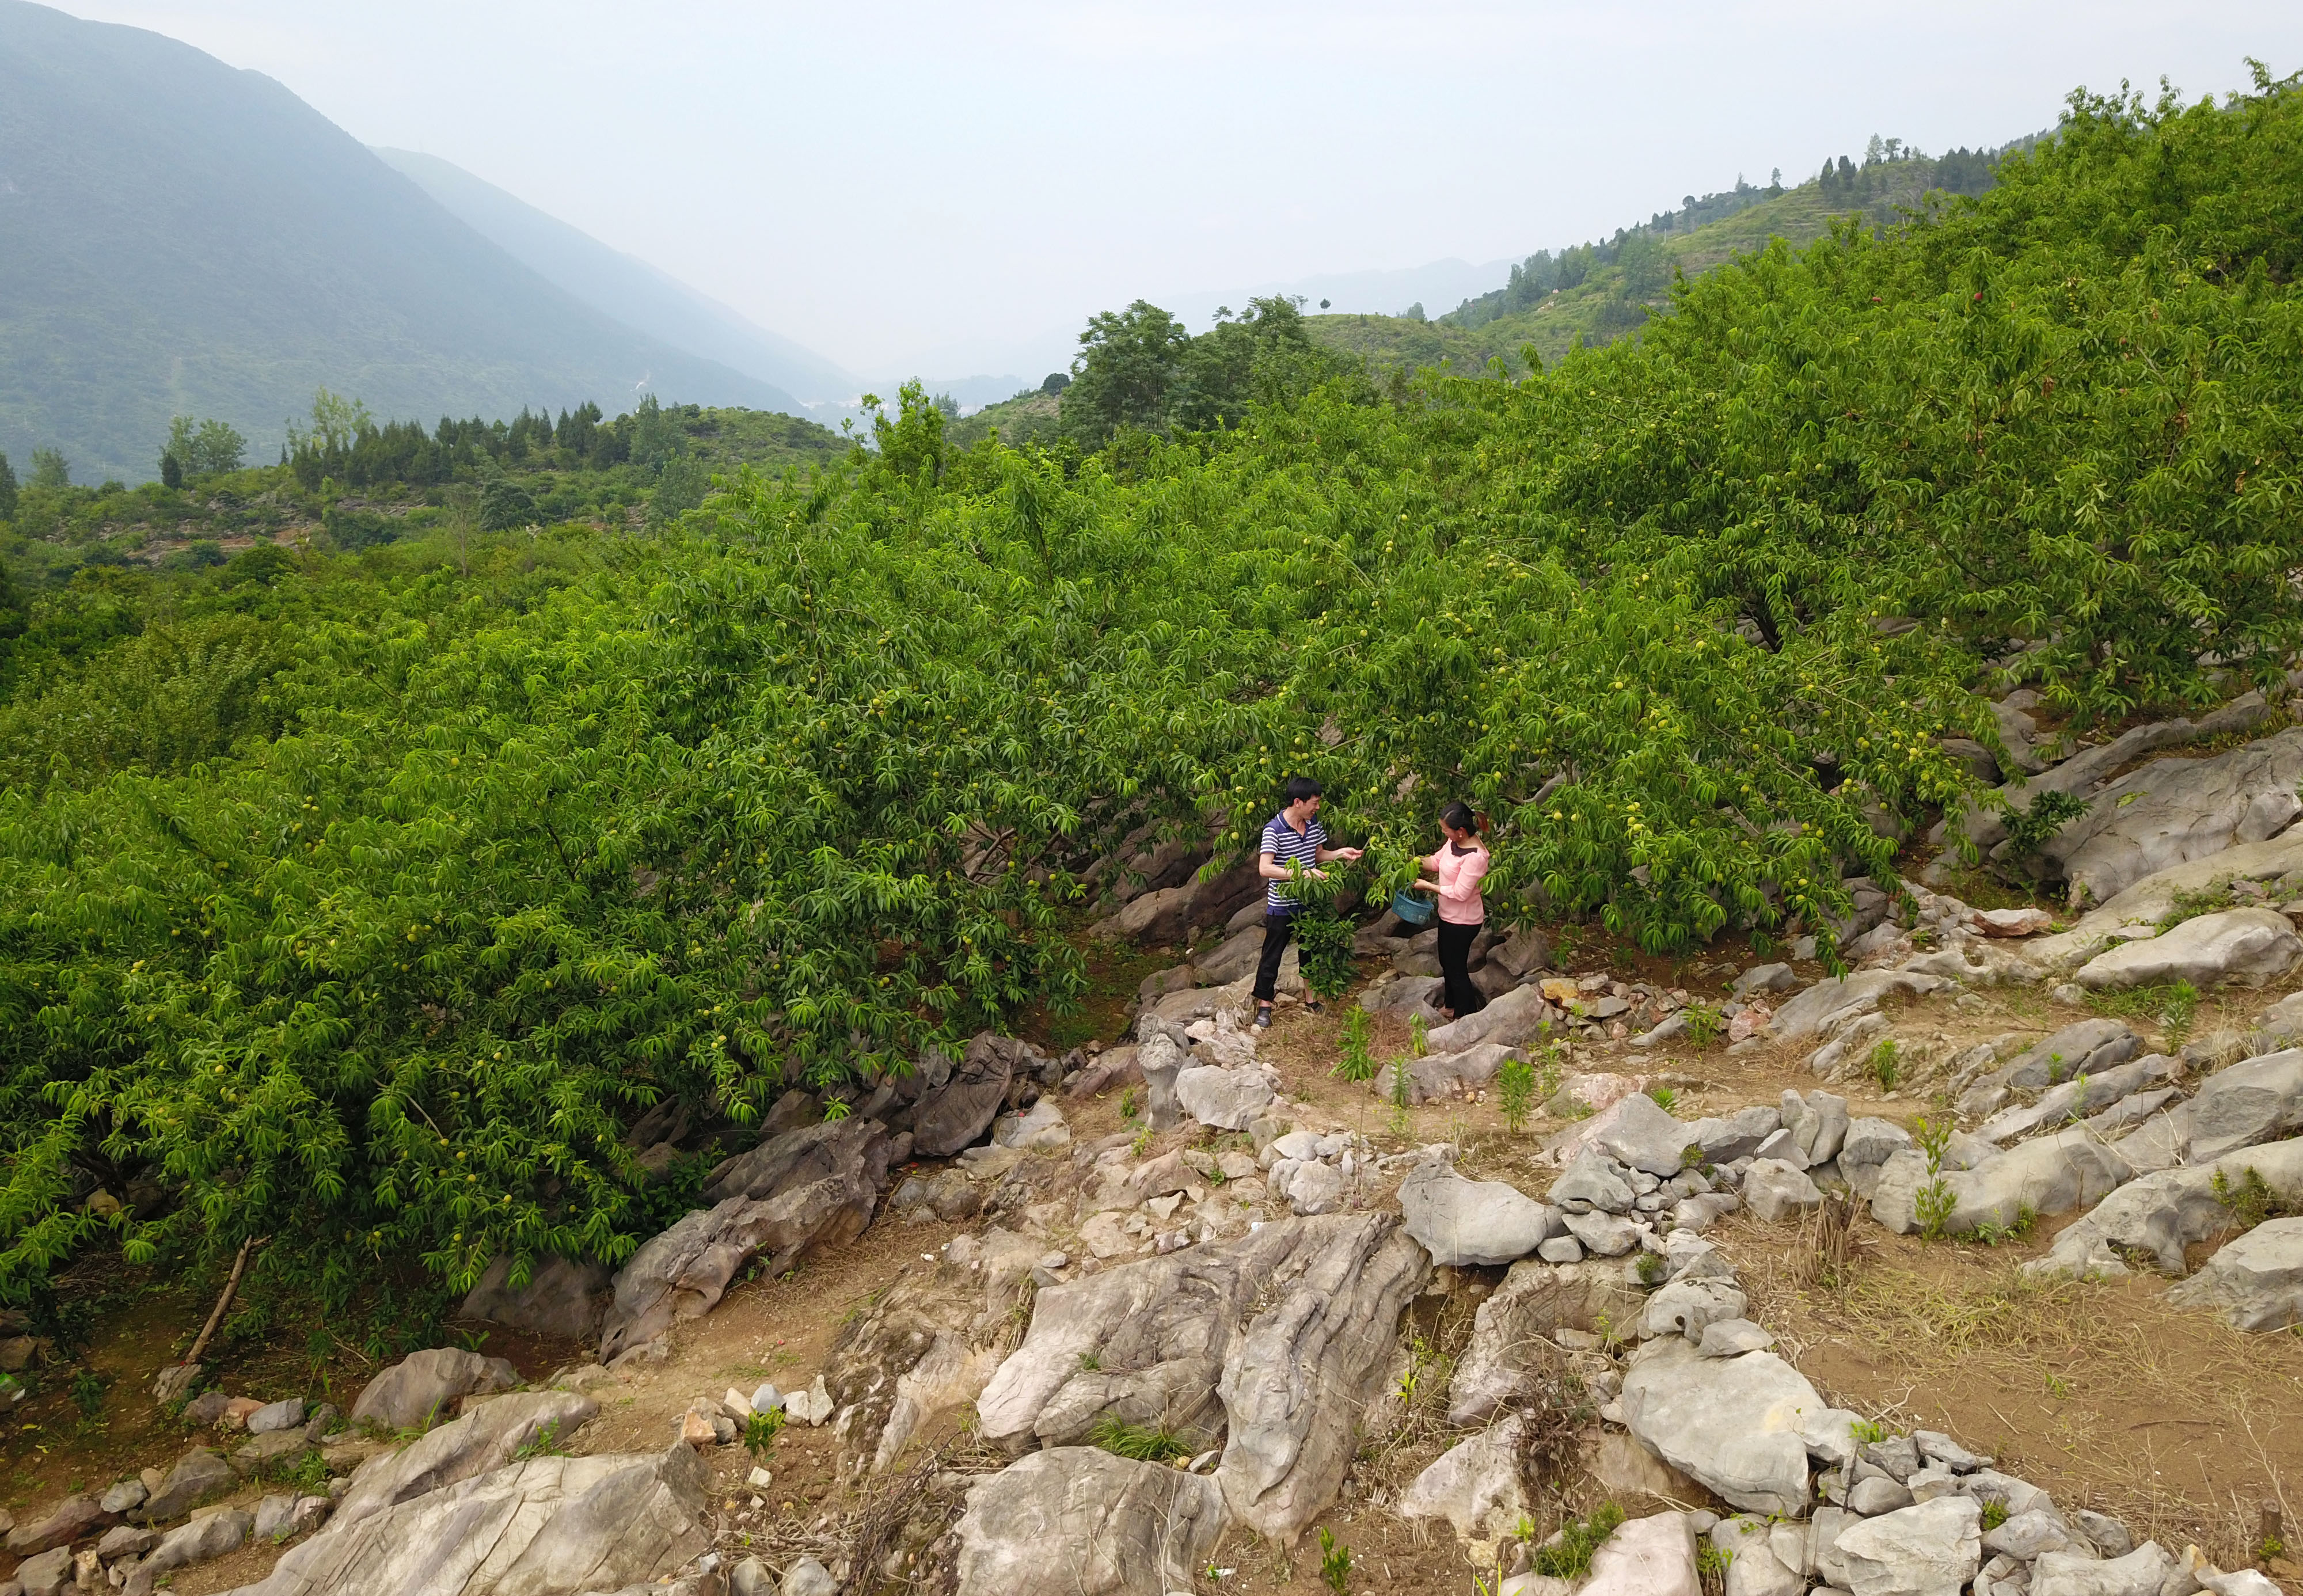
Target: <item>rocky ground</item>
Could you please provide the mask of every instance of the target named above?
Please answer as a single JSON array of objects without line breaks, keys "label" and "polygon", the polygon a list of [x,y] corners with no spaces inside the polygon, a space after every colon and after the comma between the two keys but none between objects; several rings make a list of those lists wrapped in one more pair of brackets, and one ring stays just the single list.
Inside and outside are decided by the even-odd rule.
[{"label": "rocky ground", "polygon": [[[16,1448],[6,1533],[20,1590],[528,1592],[1378,1591],[1671,1596],[2190,1596],[2303,1592],[2285,1488],[2303,1473],[2303,732],[2275,731],[2247,703],[2065,756],[2016,705],[2004,726],[2032,774],[2093,803],[2037,866],[2099,906],[2082,915],[1972,907],[1978,877],[1935,868],[1898,898],[1863,884],[1840,935],[1857,967],[1833,979],[1804,945],[1657,962],[1572,930],[1482,939],[1483,1013],[1443,1024],[1429,946],[1386,916],[1360,933],[1361,986],[1313,1013],[1295,975],[1270,1033],[1246,1026],[1256,908],[1232,875],[1200,883],[1186,856],[1144,855],[1105,936],[1178,950],[1144,977],[1125,1034],[1061,1054],[990,1034],[825,1119],[826,1104],[796,1092],[711,1175],[703,1202],[613,1274],[561,1264],[521,1288],[485,1280],[464,1309],[492,1338],[365,1372],[337,1406],[279,1364],[174,1373],[110,1448]],[[172,1337],[121,1329],[148,1388]],[[671,1152],[717,1133],[668,1122],[647,1127]]]}]

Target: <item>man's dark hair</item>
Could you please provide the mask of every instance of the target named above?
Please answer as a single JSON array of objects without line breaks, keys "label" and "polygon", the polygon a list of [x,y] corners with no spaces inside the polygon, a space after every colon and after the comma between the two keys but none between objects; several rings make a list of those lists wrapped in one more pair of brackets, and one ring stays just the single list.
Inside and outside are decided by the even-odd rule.
[{"label": "man's dark hair", "polygon": [[1304,776],[1295,776],[1287,781],[1285,788],[1286,797],[1290,805],[1322,794],[1322,788],[1316,780]]}]

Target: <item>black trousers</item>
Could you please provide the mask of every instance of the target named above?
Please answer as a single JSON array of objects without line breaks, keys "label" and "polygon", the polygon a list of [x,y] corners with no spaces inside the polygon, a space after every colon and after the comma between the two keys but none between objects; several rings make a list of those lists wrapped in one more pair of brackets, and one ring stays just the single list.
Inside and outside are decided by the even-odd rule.
[{"label": "black trousers", "polygon": [[1260,955],[1253,991],[1253,997],[1259,1004],[1270,1004],[1275,997],[1278,975],[1284,953],[1292,935],[1292,912],[1268,911],[1264,922],[1264,938]]},{"label": "black trousers", "polygon": [[1480,925],[1456,925],[1442,921],[1438,924],[1437,953],[1441,967],[1443,981],[1443,1005],[1459,1018],[1480,1011],[1488,1001],[1471,980],[1468,969],[1468,958],[1472,945],[1484,927]]}]

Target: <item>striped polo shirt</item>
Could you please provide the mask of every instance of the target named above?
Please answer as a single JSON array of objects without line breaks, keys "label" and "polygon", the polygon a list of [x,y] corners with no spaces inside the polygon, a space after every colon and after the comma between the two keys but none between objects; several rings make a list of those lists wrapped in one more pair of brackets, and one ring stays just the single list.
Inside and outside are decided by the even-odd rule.
[{"label": "striped polo shirt", "polygon": [[[1310,820],[1301,834],[1289,823],[1284,810],[1272,817],[1263,829],[1260,852],[1275,857],[1283,866],[1297,863],[1307,872],[1317,866],[1319,850],[1327,845],[1328,835],[1317,817]],[[1298,899],[1286,890],[1286,882],[1267,881],[1267,912],[1289,914],[1301,907]]]}]

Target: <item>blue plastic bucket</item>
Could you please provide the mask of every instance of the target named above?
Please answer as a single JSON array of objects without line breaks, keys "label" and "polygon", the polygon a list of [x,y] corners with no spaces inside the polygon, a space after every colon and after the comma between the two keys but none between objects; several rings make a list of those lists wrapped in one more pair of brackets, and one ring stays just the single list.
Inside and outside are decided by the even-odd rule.
[{"label": "blue plastic bucket", "polygon": [[1390,911],[1405,923],[1420,927],[1429,925],[1437,915],[1437,903],[1427,895],[1409,890],[1402,890],[1395,893],[1390,902]]}]

